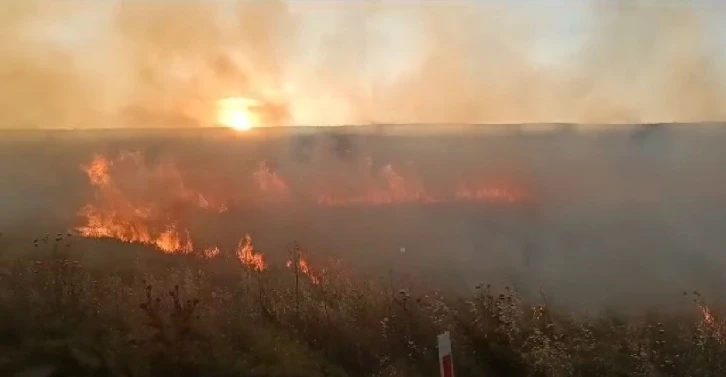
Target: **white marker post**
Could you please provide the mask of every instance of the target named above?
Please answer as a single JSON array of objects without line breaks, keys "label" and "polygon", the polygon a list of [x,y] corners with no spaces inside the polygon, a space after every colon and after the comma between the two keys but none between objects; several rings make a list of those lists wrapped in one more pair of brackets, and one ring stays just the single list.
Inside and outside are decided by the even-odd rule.
[{"label": "white marker post", "polygon": [[439,359],[440,369],[440,377],[454,377],[452,354],[452,349],[451,344],[450,333],[447,331],[437,336],[438,342]]}]

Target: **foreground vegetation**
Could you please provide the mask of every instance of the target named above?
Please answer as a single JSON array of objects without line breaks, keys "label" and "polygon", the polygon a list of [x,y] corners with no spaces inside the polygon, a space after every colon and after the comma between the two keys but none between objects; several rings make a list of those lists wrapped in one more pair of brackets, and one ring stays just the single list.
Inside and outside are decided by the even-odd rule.
[{"label": "foreground vegetation", "polygon": [[[382,283],[357,278],[331,264],[313,280],[298,268],[271,268],[261,272],[242,267],[232,255],[208,259],[189,256],[159,256],[159,261],[110,270],[90,267],[60,234],[56,240],[46,240],[21,257],[4,258],[0,263],[0,375],[46,366],[60,375],[89,376],[434,376],[438,375],[436,335],[449,329],[453,337],[455,369],[457,376],[726,376],[726,344],[723,324],[709,310],[695,292],[693,316],[652,315],[625,319],[612,316],[593,318],[574,317],[549,311],[545,295],[536,305],[522,302],[513,290],[504,286],[499,292],[487,285],[477,286],[472,297],[447,297],[436,291],[420,292],[384,279]],[[293,258],[301,249],[292,247]]]}]

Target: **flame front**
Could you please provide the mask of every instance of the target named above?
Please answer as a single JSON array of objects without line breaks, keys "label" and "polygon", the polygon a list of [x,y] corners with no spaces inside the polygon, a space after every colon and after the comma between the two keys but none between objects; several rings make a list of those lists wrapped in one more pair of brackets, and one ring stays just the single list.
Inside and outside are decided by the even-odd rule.
[{"label": "flame front", "polygon": [[303,274],[309,279],[312,284],[316,285],[320,284],[321,280],[319,276],[314,272],[309,263],[304,256],[302,250],[296,246],[294,254],[291,259],[286,262],[286,267],[293,269],[297,268],[297,271]]},{"label": "flame front", "polygon": [[219,247],[215,246],[205,248],[202,254],[205,258],[210,259],[217,258],[220,254],[221,253]]},{"label": "flame front", "polygon": [[386,205],[400,203],[421,203],[423,204],[437,202],[435,198],[428,194],[423,185],[417,179],[407,179],[400,175],[390,164],[383,167],[377,175],[371,175],[368,171],[366,174],[366,180],[364,184],[364,192],[360,194],[348,195],[350,196],[335,194],[330,192],[320,195],[317,200],[318,204],[330,206],[353,205]]},{"label": "flame front", "polygon": [[449,187],[449,191],[439,191],[434,193],[426,187],[420,179],[413,174],[403,175],[390,164],[383,166],[378,172],[372,172],[370,160],[366,160],[367,164],[361,193],[338,194],[335,189],[328,190],[317,197],[317,204],[328,206],[346,206],[361,205],[376,206],[402,204],[418,204],[422,205],[439,203],[458,202],[497,202],[513,204],[528,200],[527,192],[511,184],[506,184],[487,182],[476,184],[459,184],[454,187]]},{"label": "flame front", "polygon": [[83,169],[87,174],[91,185],[96,186],[104,186],[110,184],[109,168],[110,170],[110,163],[107,159],[100,155],[95,155],[92,161],[87,167],[83,167]]},{"label": "flame front", "polygon": [[721,320],[717,319],[710,307],[703,303],[696,302],[702,316],[702,322],[703,324],[719,342],[723,343],[726,342],[726,324]]},{"label": "flame front", "polygon": [[526,198],[526,194],[514,188],[503,185],[480,185],[476,186],[462,185],[457,190],[456,195],[456,199],[462,201],[498,201],[512,203],[520,202]]},{"label": "flame front", "polygon": [[237,248],[237,257],[242,265],[255,271],[262,271],[266,269],[264,257],[261,253],[257,253],[252,242],[251,236],[247,233],[240,241]]},{"label": "flame front", "polygon": [[707,325],[710,326],[714,326],[715,324],[715,318],[709,307],[704,305],[699,305],[699,308],[701,312],[703,318],[703,322]]},{"label": "flame front", "polygon": [[[182,216],[175,216],[180,203],[203,208],[211,208],[209,201],[200,193],[196,192],[185,185],[180,173],[173,164],[162,164],[151,170],[145,168],[141,154],[125,152],[112,161],[101,155],[96,155],[88,166],[83,168],[95,193],[95,202],[82,207],[78,214],[84,219],[84,224],[76,228],[80,236],[91,238],[111,238],[130,243],[139,243],[152,246],[166,253],[189,253],[193,251],[193,242],[188,229],[178,226]],[[118,168],[121,172],[131,175],[117,181],[111,173],[113,168]],[[158,193],[153,190],[156,186],[163,187]],[[142,187],[135,187],[139,181],[143,183]],[[126,187],[121,183],[126,183],[132,187]]]},{"label": "flame front", "polygon": [[256,187],[261,195],[268,195],[271,197],[279,199],[289,199],[289,189],[286,181],[273,171],[266,161],[262,161],[258,166],[257,170],[253,172],[252,177]]},{"label": "flame front", "polygon": [[[265,161],[259,163],[256,170],[242,177],[248,190],[237,190],[237,184],[233,181],[204,180],[215,182],[208,187],[220,194],[212,195],[210,191],[201,191],[188,183],[193,181],[173,160],[163,159],[153,165],[148,163],[140,153],[122,152],[112,159],[97,154],[83,169],[93,190],[95,200],[81,208],[78,213],[84,222],[76,229],[81,236],[92,238],[111,238],[125,242],[149,245],[165,253],[192,253],[195,247],[185,219],[200,210],[218,213],[229,211],[228,205],[263,200],[293,205],[306,203],[327,206],[385,206],[410,203],[420,205],[463,202],[479,203],[494,202],[510,204],[523,202],[532,198],[526,190],[512,184],[486,182],[475,184],[444,181],[443,189],[430,190],[414,172],[388,164],[374,171],[371,159],[367,159],[358,183],[341,185],[346,180],[336,179],[338,186],[329,186],[314,180],[304,181],[309,187],[300,186],[293,191],[288,180]],[[244,265],[257,270],[263,270],[265,265],[261,255],[255,253],[250,239],[247,235],[239,244],[237,255]],[[200,250],[200,254],[209,257],[219,255],[219,249]],[[310,271],[307,262],[303,259],[300,267],[306,275]],[[244,192],[252,193],[253,197],[244,197]]]}]

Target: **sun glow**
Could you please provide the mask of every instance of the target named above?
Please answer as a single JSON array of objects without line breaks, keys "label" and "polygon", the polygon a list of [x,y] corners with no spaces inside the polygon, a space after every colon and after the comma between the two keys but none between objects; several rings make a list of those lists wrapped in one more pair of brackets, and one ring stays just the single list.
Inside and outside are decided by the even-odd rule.
[{"label": "sun glow", "polygon": [[217,123],[239,131],[247,131],[259,125],[258,120],[253,108],[260,105],[258,101],[242,97],[233,97],[219,100],[217,103]]}]

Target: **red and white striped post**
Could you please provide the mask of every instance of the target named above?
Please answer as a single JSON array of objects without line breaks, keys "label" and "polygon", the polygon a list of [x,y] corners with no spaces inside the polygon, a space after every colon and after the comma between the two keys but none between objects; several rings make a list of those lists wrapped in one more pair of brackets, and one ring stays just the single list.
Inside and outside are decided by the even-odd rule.
[{"label": "red and white striped post", "polygon": [[454,377],[452,354],[452,349],[451,344],[450,333],[447,331],[438,336],[438,349],[439,353],[440,375],[442,377]]}]

